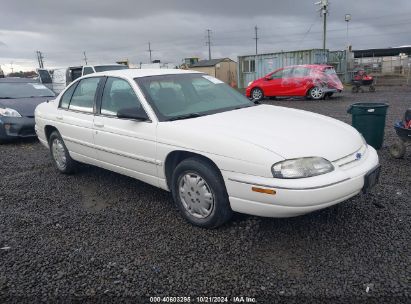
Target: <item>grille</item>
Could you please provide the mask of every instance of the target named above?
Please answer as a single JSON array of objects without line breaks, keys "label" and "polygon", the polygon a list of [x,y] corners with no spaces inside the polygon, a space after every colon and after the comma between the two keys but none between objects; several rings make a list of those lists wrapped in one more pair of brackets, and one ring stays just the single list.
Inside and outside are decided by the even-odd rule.
[{"label": "grille", "polygon": [[353,164],[362,160],[364,157],[366,153],[367,149],[366,145],[363,145],[360,149],[351,154],[348,155],[333,162],[334,165],[339,167],[342,168],[343,168],[351,164]]}]

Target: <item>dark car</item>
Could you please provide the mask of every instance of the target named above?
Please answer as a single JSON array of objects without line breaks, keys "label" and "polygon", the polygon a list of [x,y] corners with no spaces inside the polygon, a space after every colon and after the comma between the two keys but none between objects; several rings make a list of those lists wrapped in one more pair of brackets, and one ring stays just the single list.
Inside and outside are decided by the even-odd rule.
[{"label": "dark car", "polygon": [[39,104],[55,97],[55,93],[42,84],[33,79],[17,78],[2,78],[0,81],[0,142],[15,138],[32,137],[36,137],[35,129],[34,110]]}]

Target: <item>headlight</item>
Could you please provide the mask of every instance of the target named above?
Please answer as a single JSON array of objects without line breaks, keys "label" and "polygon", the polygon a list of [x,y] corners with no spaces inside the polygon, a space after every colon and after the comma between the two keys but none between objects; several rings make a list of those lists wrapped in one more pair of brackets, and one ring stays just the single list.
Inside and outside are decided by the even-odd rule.
[{"label": "headlight", "polygon": [[0,108],[0,116],[13,117],[22,117],[16,110],[9,108]]},{"label": "headlight", "polygon": [[247,86],[249,86],[254,82],[252,81],[250,82],[249,82]]},{"label": "headlight", "polygon": [[273,177],[278,178],[286,179],[305,178],[319,175],[324,174],[330,172],[334,170],[334,166],[327,160],[323,158],[317,157],[307,157],[305,158],[301,158],[293,159],[282,161],[277,163],[272,166],[272,171]]}]

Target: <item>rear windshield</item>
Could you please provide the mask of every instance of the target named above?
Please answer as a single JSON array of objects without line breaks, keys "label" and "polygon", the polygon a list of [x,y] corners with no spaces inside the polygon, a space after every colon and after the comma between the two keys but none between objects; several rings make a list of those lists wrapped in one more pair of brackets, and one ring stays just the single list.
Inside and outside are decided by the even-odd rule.
[{"label": "rear windshield", "polygon": [[119,70],[128,69],[128,67],[124,65],[106,65],[104,66],[94,66],[96,72],[100,72],[114,70]]},{"label": "rear windshield", "polygon": [[26,83],[22,82],[22,83],[17,82],[15,83],[12,82],[8,83],[0,83],[0,99],[16,99],[20,98],[41,97],[54,97],[55,95],[53,92],[42,84],[36,83]]}]

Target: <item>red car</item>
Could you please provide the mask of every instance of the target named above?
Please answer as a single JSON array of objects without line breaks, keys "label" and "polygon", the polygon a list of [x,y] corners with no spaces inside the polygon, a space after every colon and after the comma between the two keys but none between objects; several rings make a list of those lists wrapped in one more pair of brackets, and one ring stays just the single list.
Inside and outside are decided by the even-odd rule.
[{"label": "red car", "polygon": [[332,96],[334,93],[343,91],[343,86],[337,75],[333,66],[323,65],[297,65],[295,66],[290,66],[279,69],[269,74],[262,78],[256,80],[249,83],[246,92],[246,96],[255,100],[260,100],[266,97],[284,97],[299,96],[311,98],[317,100]]}]

